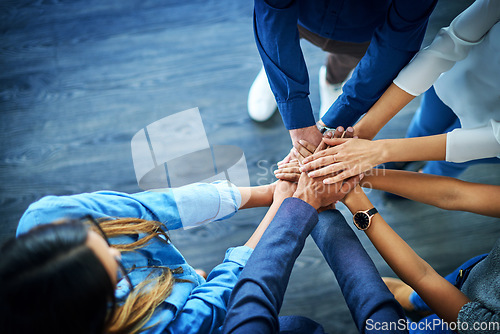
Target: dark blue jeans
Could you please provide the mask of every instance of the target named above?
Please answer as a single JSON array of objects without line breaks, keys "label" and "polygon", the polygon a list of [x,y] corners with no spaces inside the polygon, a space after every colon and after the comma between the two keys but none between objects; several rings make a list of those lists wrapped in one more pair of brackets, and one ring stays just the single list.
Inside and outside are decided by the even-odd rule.
[{"label": "dark blue jeans", "polygon": [[[406,137],[417,137],[428,136],[446,133],[461,127],[460,121],[454,112],[439,99],[433,87],[423,94],[420,106],[416,112],[408,129]],[[424,173],[444,176],[457,177],[466,169],[472,165],[486,163],[500,163],[500,159],[496,158],[487,158],[483,159],[474,160],[462,163],[457,163],[442,161],[431,161],[427,163],[423,169]]]}]

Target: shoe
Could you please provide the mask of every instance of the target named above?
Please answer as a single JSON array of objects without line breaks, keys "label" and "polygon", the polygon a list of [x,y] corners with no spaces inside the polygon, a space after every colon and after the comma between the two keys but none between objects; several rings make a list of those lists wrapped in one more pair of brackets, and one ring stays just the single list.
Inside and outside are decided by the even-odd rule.
[{"label": "shoe", "polygon": [[251,87],[249,92],[247,104],[249,116],[255,121],[259,122],[263,122],[271,118],[277,109],[277,105],[274,94],[273,94],[269,84],[267,76],[263,66],[258,75],[254,81]]},{"label": "shoe", "polygon": [[415,311],[415,306],[411,303],[410,298],[411,293],[414,291],[411,287],[399,279],[387,277],[383,277],[382,279],[387,286],[390,291],[394,296],[397,301],[398,301],[405,311]]},{"label": "shoe", "polygon": [[325,64],[320,68],[319,75],[320,99],[320,110],[319,117],[322,118],[326,113],[330,107],[335,101],[342,93],[342,88],[346,81],[350,79],[352,75],[353,70],[349,73],[347,77],[343,82],[336,84],[331,84],[327,82],[326,77],[326,72],[327,70]]}]

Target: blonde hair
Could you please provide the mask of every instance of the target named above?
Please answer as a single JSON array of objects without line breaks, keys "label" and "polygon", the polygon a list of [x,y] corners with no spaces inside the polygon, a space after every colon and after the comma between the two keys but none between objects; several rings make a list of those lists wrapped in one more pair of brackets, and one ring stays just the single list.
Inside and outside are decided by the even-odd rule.
[{"label": "blonde hair", "polygon": [[[128,334],[138,333],[148,328],[143,328],[150,319],[156,309],[171,293],[175,282],[189,282],[185,280],[179,280],[174,278],[171,270],[167,267],[157,268],[159,275],[149,275],[150,278],[138,284],[128,296],[123,304],[115,307],[113,311],[109,316],[106,327],[105,332],[115,334],[127,333]],[[122,218],[114,220],[106,220],[100,222],[100,226],[109,238],[124,235],[133,235],[144,234],[146,235],[134,242],[127,244],[119,244],[111,246],[123,252],[135,251],[145,246],[154,239],[156,239],[167,244],[169,240],[164,224],[155,221],[151,221],[135,218]]]}]

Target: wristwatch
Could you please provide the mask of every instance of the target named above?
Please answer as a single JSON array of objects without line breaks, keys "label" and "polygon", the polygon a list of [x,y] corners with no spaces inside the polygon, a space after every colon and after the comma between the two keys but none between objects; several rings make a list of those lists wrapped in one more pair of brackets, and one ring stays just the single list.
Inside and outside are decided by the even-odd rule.
[{"label": "wristwatch", "polygon": [[316,124],[317,127],[321,134],[325,134],[328,131],[335,131],[335,128],[331,128],[324,125],[321,125],[319,121]]},{"label": "wristwatch", "polygon": [[378,212],[376,208],[372,208],[372,209],[364,211],[359,211],[354,214],[353,219],[354,225],[360,230],[366,230],[370,226],[372,218]]}]

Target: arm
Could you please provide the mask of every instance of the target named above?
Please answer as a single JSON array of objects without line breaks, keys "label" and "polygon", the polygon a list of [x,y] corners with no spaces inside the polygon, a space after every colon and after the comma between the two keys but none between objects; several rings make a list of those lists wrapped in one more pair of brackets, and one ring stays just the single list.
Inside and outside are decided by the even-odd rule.
[{"label": "arm", "polygon": [[[378,251],[387,263],[400,278],[414,289],[438,316],[447,322],[456,322],[459,312],[463,305],[470,301],[463,293],[433,270],[431,266],[427,263],[414,252],[403,239],[401,239],[383,219],[380,214],[375,214],[372,219],[372,223],[365,232]],[[351,212],[354,213],[358,211],[371,209],[373,206],[361,189],[357,188],[344,199],[344,202]]]},{"label": "arm", "polygon": [[468,8],[453,20],[449,27],[441,29],[431,45],[420,51],[414,58],[399,74],[392,84],[377,102],[361,120],[355,125],[356,133],[360,138],[372,139],[386,123],[415,97],[429,89],[441,73],[448,71],[456,62],[465,58],[473,45],[478,44],[487,32],[500,18],[499,1],[480,0],[475,2]]},{"label": "arm", "polygon": [[269,185],[250,187],[237,187],[241,195],[241,204],[239,209],[245,209],[249,208],[258,207],[270,206],[273,201],[273,195],[275,187],[275,184],[269,184]]},{"label": "arm", "polygon": [[384,24],[375,30],[369,47],[365,55],[357,66],[351,79],[347,81],[343,88],[343,94],[338,98],[321,120],[329,127],[353,125],[363,113],[367,112],[387,88],[399,72],[411,59],[420,48],[426,30],[428,18],[438,1],[432,0],[419,1],[397,0],[392,2]]},{"label": "arm", "polygon": [[[132,217],[163,222],[170,229],[199,225],[205,223],[230,217],[237,211],[242,202],[240,193],[236,187],[227,182],[215,182],[211,184],[198,183],[178,188],[163,189],[130,194],[108,191],[103,191],[92,193],[86,193],[68,196],[47,196],[32,204],[21,218],[18,228],[17,234],[25,232],[36,225],[49,223],[62,218],[80,218],[87,214],[91,215],[96,218],[105,217]],[[250,200],[246,205],[261,204],[269,200],[264,197],[254,196],[254,200]]]},{"label": "arm", "polygon": [[401,307],[382,280],[373,262],[340,212],[336,210],[329,210],[319,214],[319,222],[311,233],[311,235],[334,273],[353,318],[360,333],[378,332],[370,325],[390,322],[397,323],[401,319],[406,319]]},{"label": "arm", "polygon": [[455,210],[466,211],[494,217],[500,217],[500,210],[497,199],[500,198],[500,186],[472,183],[449,177],[431,175],[413,172],[392,170],[374,169],[362,179],[360,184],[364,187],[386,191],[417,201],[448,210]]},{"label": "arm", "polygon": [[[275,333],[278,329],[278,316],[293,265],[304,245],[305,240],[317,221],[317,210],[322,207],[326,207],[344,196],[342,184],[325,187],[321,182],[309,178],[306,174],[302,174],[292,198],[285,199],[270,225],[264,233],[243,271],[231,297],[228,314],[224,325],[223,332],[230,332]],[[282,188],[279,183],[276,190],[278,203],[289,195],[290,187]],[[284,185],[289,185],[289,182],[279,181]],[[274,203],[270,210],[274,209]]]},{"label": "arm", "polygon": [[223,324],[226,314],[230,295],[235,285],[253,250],[257,245],[278,210],[284,199],[292,195],[296,187],[290,182],[280,181],[272,188],[275,189],[274,200],[271,206],[265,216],[252,235],[243,247],[230,248],[227,252],[223,263],[217,266],[210,272],[206,282],[193,289],[186,303],[174,320],[168,327],[171,332],[178,333],[185,333],[187,329],[186,323],[196,332],[211,332],[217,329]]},{"label": "arm", "polygon": [[322,177],[339,172],[336,176],[325,179],[325,184],[335,183],[350,177],[357,175],[385,162],[396,161],[439,160],[444,160],[446,155],[446,134],[413,138],[389,139],[371,141],[364,139],[346,139],[340,138],[324,139],[325,142],[332,147],[316,153],[309,157],[303,160],[304,165],[300,171],[309,172],[310,177]]}]

